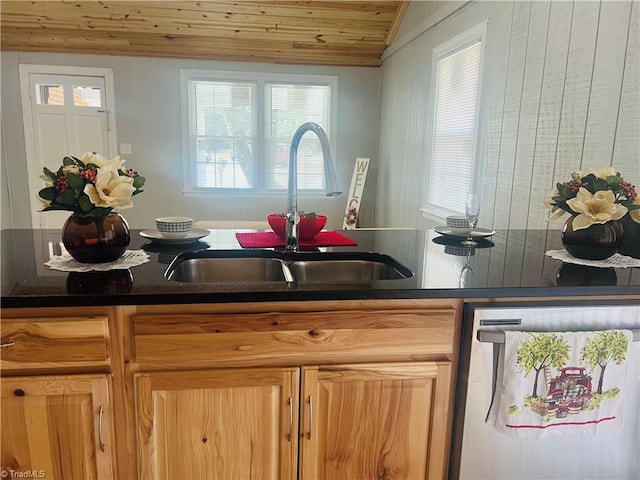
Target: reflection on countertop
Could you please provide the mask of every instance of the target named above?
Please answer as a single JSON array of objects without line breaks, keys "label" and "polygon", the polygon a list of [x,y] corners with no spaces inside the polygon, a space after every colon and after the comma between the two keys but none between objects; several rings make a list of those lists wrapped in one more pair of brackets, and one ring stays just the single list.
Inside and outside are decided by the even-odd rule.
[{"label": "reflection on countertop", "polygon": [[133,276],[130,269],[116,269],[107,271],[75,272],[69,272],[67,276],[66,286],[68,294],[107,294],[130,293],[133,285]]}]

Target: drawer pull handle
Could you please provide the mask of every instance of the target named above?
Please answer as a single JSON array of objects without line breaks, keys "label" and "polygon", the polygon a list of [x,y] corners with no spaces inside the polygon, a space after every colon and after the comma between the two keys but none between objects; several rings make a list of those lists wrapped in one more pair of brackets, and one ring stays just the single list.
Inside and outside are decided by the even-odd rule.
[{"label": "drawer pull handle", "polygon": [[289,430],[287,436],[287,440],[291,442],[292,438],[293,417],[293,410],[292,397],[288,397],[289,415]]},{"label": "drawer pull handle", "polygon": [[103,443],[102,436],[102,430],[104,407],[101,405],[99,409],[98,420],[98,438],[99,446],[102,452],[106,451],[105,450],[105,444]]},{"label": "drawer pull handle", "polygon": [[18,397],[22,397],[25,396],[25,391],[19,388],[13,391],[14,396]]},{"label": "drawer pull handle", "polygon": [[0,348],[7,348],[15,345],[15,342],[7,342],[0,344]]},{"label": "drawer pull handle", "polygon": [[312,435],[312,428],[313,414],[312,397],[310,396],[308,397],[309,409],[309,426],[307,434],[307,439],[310,440]]}]

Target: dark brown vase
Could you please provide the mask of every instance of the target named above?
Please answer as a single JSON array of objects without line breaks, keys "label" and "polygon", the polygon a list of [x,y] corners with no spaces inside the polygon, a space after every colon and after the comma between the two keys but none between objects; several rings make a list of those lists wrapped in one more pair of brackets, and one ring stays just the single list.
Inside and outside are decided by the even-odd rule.
[{"label": "dark brown vase", "polygon": [[595,260],[600,260],[608,258],[616,253],[621,244],[624,230],[621,223],[615,219],[602,224],[594,224],[587,228],[576,230],[573,229],[573,221],[575,217],[570,217],[565,224],[562,231],[562,242],[568,253],[577,258]]},{"label": "dark brown vase", "polygon": [[623,255],[630,256],[634,258],[640,258],[640,223],[635,222],[628,212],[621,220],[624,230],[623,240],[618,252]]},{"label": "dark brown vase", "polygon": [[62,236],[63,244],[71,256],[79,262],[88,263],[101,263],[115,261],[123,255],[130,242],[130,231],[126,220],[117,213],[111,213],[101,219],[90,217],[79,217],[72,214],[63,225]]}]

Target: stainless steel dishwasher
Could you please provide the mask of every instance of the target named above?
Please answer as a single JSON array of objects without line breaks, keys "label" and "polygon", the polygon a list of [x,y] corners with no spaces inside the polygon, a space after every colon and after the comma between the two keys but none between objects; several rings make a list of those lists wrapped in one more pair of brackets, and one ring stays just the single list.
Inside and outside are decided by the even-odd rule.
[{"label": "stainless steel dishwasher", "polygon": [[[463,335],[467,337],[461,348],[461,360],[452,447],[451,477],[465,479],[626,479],[640,479],[640,399],[639,395],[640,373],[640,304],[636,301],[601,303],[590,302],[585,299],[579,307],[560,304],[548,307],[518,307],[508,304],[470,304],[465,311],[466,320]],[[486,422],[496,386],[500,388],[500,358],[504,353],[505,330],[536,332],[602,331],[612,329],[631,330],[633,341],[628,344],[627,371],[621,429],[603,434],[555,436],[540,438],[519,438],[502,433]]]}]

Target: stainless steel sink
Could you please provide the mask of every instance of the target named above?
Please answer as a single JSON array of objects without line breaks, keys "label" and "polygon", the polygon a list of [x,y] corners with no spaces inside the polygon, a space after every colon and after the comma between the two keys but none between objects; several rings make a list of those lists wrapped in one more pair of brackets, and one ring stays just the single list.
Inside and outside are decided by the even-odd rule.
[{"label": "stainless steel sink", "polygon": [[288,266],[294,279],[299,282],[356,282],[386,280],[393,280],[410,278],[414,275],[410,270],[389,256],[380,254],[363,252],[355,252],[346,254],[337,253],[317,254],[312,254],[289,263]]},{"label": "stainless steel sink", "polygon": [[182,282],[209,283],[266,282],[281,282],[290,281],[289,272],[282,259],[268,255],[260,255],[255,252],[233,251],[203,251],[183,254],[176,257],[165,273],[165,277],[171,280]]},{"label": "stainless steel sink", "polygon": [[325,252],[321,253],[285,252],[266,250],[230,250],[226,251],[204,251],[184,253],[177,256],[164,274],[168,279],[183,282],[210,283],[234,283],[285,282],[290,284],[307,282],[314,283],[359,282],[405,279],[413,276],[412,271],[388,255],[369,252]]}]

